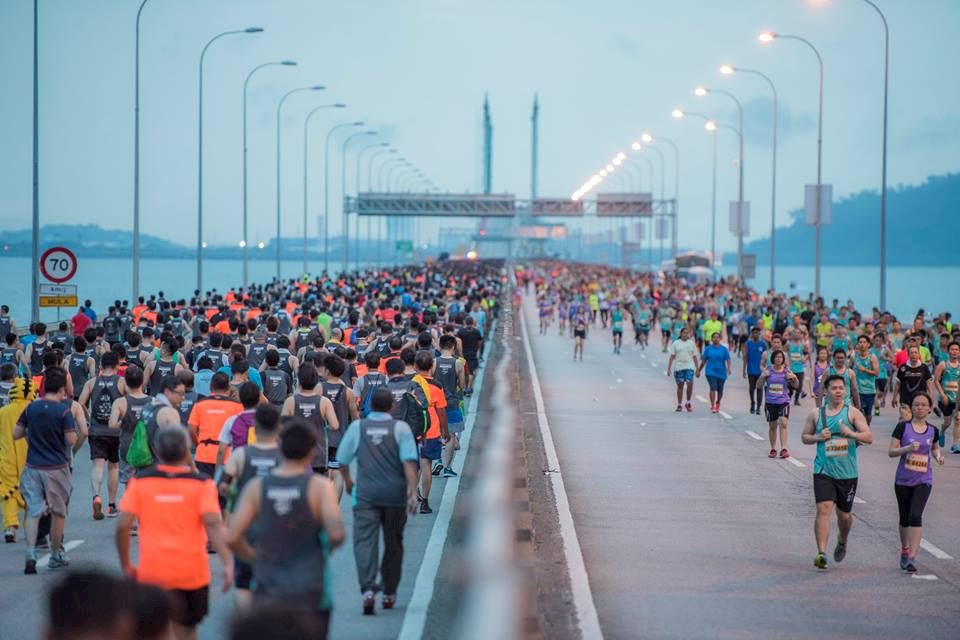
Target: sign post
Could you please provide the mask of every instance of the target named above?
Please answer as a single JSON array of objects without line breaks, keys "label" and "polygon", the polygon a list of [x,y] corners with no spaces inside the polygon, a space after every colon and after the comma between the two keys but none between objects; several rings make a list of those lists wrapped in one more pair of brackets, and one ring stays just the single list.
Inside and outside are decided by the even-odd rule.
[{"label": "sign post", "polygon": [[40,283],[38,293],[38,304],[40,308],[57,307],[59,320],[59,309],[63,307],[75,307],[79,306],[77,286],[65,284],[73,278],[77,271],[78,263],[76,256],[70,249],[60,246],[48,248],[41,256],[38,267],[43,277],[47,279],[50,283]]}]

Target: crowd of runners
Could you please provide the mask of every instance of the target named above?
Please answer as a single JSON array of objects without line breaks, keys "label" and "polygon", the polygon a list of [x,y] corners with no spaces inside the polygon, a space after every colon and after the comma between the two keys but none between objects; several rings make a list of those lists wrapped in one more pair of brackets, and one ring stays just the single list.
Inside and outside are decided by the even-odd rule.
[{"label": "crowd of runners", "polygon": [[582,362],[588,337],[603,350],[621,356],[625,330],[632,329],[634,351],[657,350],[667,355],[666,373],[676,385],[676,412],[692,412],[695,381],[705,374],[711,413],[720,413],[727,381],[735,370],[746,380],[750,414],[762,415],[768,426],[769,458],[789,459],[788,428],[792,408],[803,407],[802,443],[816,446],[813,474],[814,495],[817,506],[815,567],[826,570],[831,516],[835,509],[839,531],[832,559],[840,563],[845,557],[858,476],[857,448],[874,442],[870,424],[888,406],[893,409],[888,455],[899,460],[893,486],[899,507],[900,569],[915,573],[924,509],[932,489],[934,464],[943,464],[948,431],[951,453],[960,453],[958,395],[960,388],[960,328],[946,311],[933,316],[922,309],[910,318],[898,318],[884,309],[858,310],[853,304],[772,292],[760,293],[730,279],[713,282],[692,282],[667,275],[639,274],[607,268],[544,263],[519,270],[519,280],[528,293],[535,293],[541,335],[554,330],[573,339],[573,360]]},{"label": "crowd of runners", "polygon": [[[382,610],[396,607],[407,513],[431,514],[432,481],[457,476],[457,452],[466,421],[465,399],[471,396],[505,281],[502,261],[458,261],[289,281],[196,295],[190,300],[167,299],[162,292],[131,304],[121,299],[97,314],[88,301],[71,320],[50,328],[39,322],[19,332],[5,305],[0,310],[0,469],[4,542],[26,544],[24,574],[38,572],[38,549],[49,549],[48,569],[69,567],[63,532],[76,517],[115,521],[117,551],[124,576],[73,572],[51,591],[51,637],[82,637],[85,632],[118,638],[161,638],[169,626],[178,638],[192,638],[207,613],[211,578],[207,553],[219,555],[226,591],[233,587],[238,614],[232,637],[261,637],[270,624],[305,629],[303,637],[325,638],[332,604],[328,552],[345,541],[341,509],[353,508],[352,542],[363,614],[374,614],[378,592]],[[89,482],[94,496],[88,506],[69,503],[77,482]],[[76,478],[73,460],[85,454],[93,461],[89,478]],[[89,606],[58,606],[80,590]]]}]

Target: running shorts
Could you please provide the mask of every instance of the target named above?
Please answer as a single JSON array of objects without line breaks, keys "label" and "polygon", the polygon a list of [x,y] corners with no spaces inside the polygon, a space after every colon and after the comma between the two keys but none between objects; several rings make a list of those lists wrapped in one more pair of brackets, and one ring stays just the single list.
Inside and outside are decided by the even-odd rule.
[{"label": "running shorts", "polygon": [[65,467],[58,469],[36,469],[29,467],[25,467],[20,477],[20,490],[26,504],[27,515],[31,518],[39,518],[48,513],[66,518],[72,487],[70,468]]},{"label": "running shorts", "polygon": [[186,627],[195,627],[207,616],[209,605],[209,587],[205,586],[199,589],[191,590],[170,590],[173,609],[171,617],[177,623]]},{"label": "running shorts", "polygon": [[235,588],[240,589],[250,590],[253,576],[253,566],[236,557],[234,559],[234,584]]},{"label": "running shorts", "polygon": [[691,369],[680,370],[674,371],[674,378],[677,385],[681,384],[685,382],[693,382],[694,378],[694,371]]},{"label": "running shorts", "polygon": [[857,487],[858,479],[836,479],[824,474],[814,474],[813,479],[815,502],[834,502],[838,510],[848,514],[852,509]]},{"label": "running shorts", "polygon": [[944,417],[951,416],[954,412],[956,408],[956,402],[952,401],[943,401],[942,398],[939,404],[940,410]]},{"label": "running shorts", "polygon": [[119,437],[101,436],[89,435],[90,455],[91,460],[103,459],[115,464],[119,462]]},{"label": "running shorts", "polygon": [[442,450],[441,438],[430,438],[422,441],[420,448],[420,458],[423,459],[433,461],[440,459]]},{"label": "running shorts", "polygon": [[782,404],[765,403],[764,408],[766,420],[768,423],[777,421],[782,417],[789,418],[790,408],[789,402]]}]

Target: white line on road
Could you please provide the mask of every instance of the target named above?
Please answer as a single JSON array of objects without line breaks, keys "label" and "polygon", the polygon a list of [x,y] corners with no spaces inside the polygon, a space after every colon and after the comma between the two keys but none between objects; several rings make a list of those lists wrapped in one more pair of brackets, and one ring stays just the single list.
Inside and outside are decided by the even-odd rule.
[{"label": "white line on road", "polygon": [[753,431],[749,430],[745,430],[744,432],[752,438],[759,441],[763,441],[764,439],[759,435]]},{"label": "white line on road", "polygon": [[[64,551],[69,551],[81,545],[86,541],[83,540],[73,540],[67,541],[64,545]],[[49,562],[51,558],[51,554],[47,554],[38,559],[37,563],[37,567],[42,568],[48,566]]]},{"label": "white line on road", "polygon": [[953,557],[935,545],[925,539],[921,539],[920,546],[922,548],[937,558],[943,560],[951,560]]},{"label": "white line on road", "polygon": [[[441,501],[424,553],[416,578],[410,602],[406,608],[402,626],[397,638],[401,640],[418,640],[423,637],[429,605],[433,596],[441,558],[460,485],[461,475],[449,479],[444,483]],[[477,413],[477,407],[488,367],[485,365],[480,371],[467,411],[464,433],[462,434],[460,460],[466,460]],[[490,335],[495,335],[495,321],[491,328]],[[487,346],[486,356],[490,355],[491,346]]]},{"label": "white line on road", "polygon": [[719,412],[724,418],[729,420],[732,419],[732,416],[724,411],[719,411]]},{"label": "white line on road", "polygon": [[651,361],[649,364],[654,368],[657,368],[658,366],[656,362]]},{"label": "white line on road", "polygon": [[937,576],[933,574],[925,574],[921,575],[917,574],[912,574],[913,579],[918,579],[922,580],[933,581],[938,580]]},{"label": "white line on road", "polygon": [[697,395],[695,396],[698,401],[705,403],[707,402],[706,398],[700,395]]},{"label": "white line on road", "polygon": [[642,359],[646,359],[646,355],[645,354],[641,354],[640,356]]},{"label": "white line on road", "polygon": [[795,466],[802,468],[806,467],[806,465],[795,458],[791,457],[786,460]]},{"label": "white line on road", "polygon": [[583,556],[572,515],[559,461],[547,417],[541,388],[527,330],[525,315],[521,314],[521,323],[528,366],[532,380],[532,386],[537,409],[538,423],[543,442],[547,468],[561,471],[549,475],[556,501],[561,535],[570,578],[573,598],[574,612],[579,623],[581,637],[586,639],[603,638],[596,607],[591,590]]},{"label": "white line on road", "polygon": [[854,499],[854,503],[861,504],[866,504],[866,501],[863,499],[857,496],[855,496]]}]

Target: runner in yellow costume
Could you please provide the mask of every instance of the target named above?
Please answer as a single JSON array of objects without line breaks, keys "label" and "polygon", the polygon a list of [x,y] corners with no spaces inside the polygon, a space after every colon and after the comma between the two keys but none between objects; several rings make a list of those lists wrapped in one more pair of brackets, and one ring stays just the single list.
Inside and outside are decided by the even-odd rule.
[{"label": "runner in yellow costume", "polygon": [[31,387],[29,378],[17,378],[9,392],[10,403],[0,410],[0,501],[2,501],[2,525],[7,542],[13,542],[20,523],[19,516],[26,506],[19,489],[20,475],[25,465],[27,450],[27,439],[13,440],[14,428],[23,411],[35,397],[35,392]]}]

